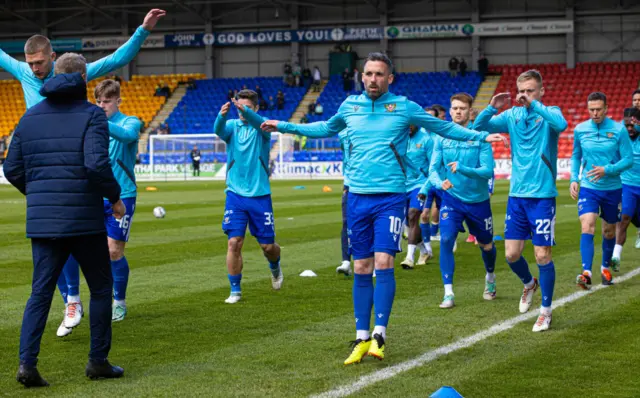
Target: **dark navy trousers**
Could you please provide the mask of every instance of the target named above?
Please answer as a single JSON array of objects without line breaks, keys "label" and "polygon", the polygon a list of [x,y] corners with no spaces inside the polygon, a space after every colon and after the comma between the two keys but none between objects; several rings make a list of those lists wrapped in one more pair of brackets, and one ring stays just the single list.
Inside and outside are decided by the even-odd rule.
[{"label": "dark navy trousers", "polygon": [[34,268],[31,294],[24,313],[20,339],[20,362],[35,367],[40,349],[40,344],[47,320],[56,286],[57,281],[68,258],[71,253],[78,262],[84,275],[91,294],[90,305],[90,318],[91,344],[89,359],[97,361],[106,361],[111,345],[111,305],[113,281],[106,233],[62,238],[32,238],[32,251]]}]

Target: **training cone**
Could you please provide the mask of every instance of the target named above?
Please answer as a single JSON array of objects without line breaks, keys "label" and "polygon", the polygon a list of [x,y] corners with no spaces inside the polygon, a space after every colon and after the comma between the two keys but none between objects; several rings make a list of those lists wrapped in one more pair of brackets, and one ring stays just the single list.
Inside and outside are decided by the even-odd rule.
[{"label": "training cone", "polygon": [[317,275],[311,270],[305,270],[299,275],[302,277],[316,277]]},{"label": "training cone", "polygon": [[332,188],[326,185],[322,188],[322,190],[323,192],[328,193],[328,192],[332,192]]},{"label": "training cone", "polygon": [[447,386],[443,386],[431,395],[430,394],[430,398],[463,398],[463,396],[456,391],[453,387]]},{"label": "training cone", "polygon": [[144,189],[147,191],[153,192],[158,191],[158,188],[153,186],[149,186]]}]

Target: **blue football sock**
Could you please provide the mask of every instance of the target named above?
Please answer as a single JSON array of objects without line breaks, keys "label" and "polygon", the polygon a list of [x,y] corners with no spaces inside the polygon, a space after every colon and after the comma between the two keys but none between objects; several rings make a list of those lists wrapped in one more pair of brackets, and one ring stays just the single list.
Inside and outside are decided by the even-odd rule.
[{"label": "blue football sock", "polygon": [[552,260],[549,264],[543,265],[538,264],[539,270],[539,281],[542,297],[542,307],[550,307],[552,303],[555,281],[555,268]]},{"label": "blue football sock", "polygon": [[429,243],[430,241],[431,232],[430,231],[430,226],[427,222],[427,224],[420,223],[420,228],[423,242],[425,243]]},{"label": "blue football sock", "polygon": [[375,325],[387,327],[395,295],[396,286],[396,282],[393,268],[376,271],[376,285],[374,293],[375,319]]},{"label": "blue football sock", "polygon": [[279,277],[280,273],[280,257],[278,257],[278,259],[274,262],[269,261],[269,267],[273,276],[276,278]]},{"label": "blue football sock", "polygon": [[373,278],[372,274],[356,274],[354,276],[354,280],[352,294],[353,298],[354,310],[356,321],[356,330],[370,330],[370,324],[371,312],[374,300],[374,293]]},{"label": "blue football sock", "polygon": [[430,236],[436,236],[438,233],[439,228],[439,224],[435,224],[431,223],[430,226]]},{"label": "blue football sock", "polygon": [[529,283],[533,280],[533,277],[529,270],[529,266],[526,260],[521,256],[517,261],[512,263],[507,261],[509,265],[512,270],[521,280],[525,285]]},{"label": "blue football sock", "polygon": [[66,279],[63,272],[61,272],[59,277],[57,281],[57,285],[59,289],[61,295],[65,304],[67,303],[68,288],[67,284]]},{"label": "blue football sock", "polygon": [[230,283],[231,290],[231,294],[241,294],[241,283],[242,275],[241,273],[237,275],[232,275],[228,274],[228,279]]},{"label": "blue football sock", "polygon": [[458,234],[451,236],[444,234],[441,235],[440,248],[440,268],[443,284],[452,284],[454,271],[455,267],[455,262],[453,252],[453,248]]},{"label": "blue football sock", "polygon": [[603,235],[602,246],[602,267],[609,268],[611,261],[616,240],[615,237],[611,239],[606,239]]},{"label": "blue football sock", "polygon": [[594,235],[590,234],[582,233],[580,243],[580,249],[582,261],[582,266],[583,270],[591,271],[594,254]]},{"label": "blue football sock", "polygon": [[79,289],[79,264],[73,256],[69,256],[69,257],[63,268],[63,273],[65,277],[68,288],[67,293],[68,296],[77,296],[80,294]]},{"label": "blue football sock", "polygon": [[487,251],[481,249],[482,257],[484,263],[485,269],[487,273],[492,273],[495,271],[495,267],[497,255],[497,251],[495,245],[493,245],[491,250]]},{"label": "blue football sock", "polygon": [[114,300],[125,300],[126,296],[126,291],[128,282],[129,274],[129,266],[125,256],[120,259],[115,261],[111,261],[112,272],[114,283]]}]

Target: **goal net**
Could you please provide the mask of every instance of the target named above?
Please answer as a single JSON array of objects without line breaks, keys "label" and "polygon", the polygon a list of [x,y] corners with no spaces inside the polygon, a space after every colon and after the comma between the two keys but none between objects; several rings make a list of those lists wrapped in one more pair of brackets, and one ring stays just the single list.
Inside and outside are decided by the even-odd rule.
[{"label": "goal net", "polygon": [[[136,178],[142,181],[146,180],[157,181],[215,180],[224,180],[226,175],[227,158],[226,143],[214,134],[170,134],[166,135],[150,135],[148,153],[140,155],[141,163],[136,166]],[[269,167],[273,178],[278,178],[277,170],[282,168],[281,163],[293,161],[294,145],[294,137],[277,133],[272,133],[271,138]],[[195,147],[200,151],[200,176],[194,174],[191,152]]]}]

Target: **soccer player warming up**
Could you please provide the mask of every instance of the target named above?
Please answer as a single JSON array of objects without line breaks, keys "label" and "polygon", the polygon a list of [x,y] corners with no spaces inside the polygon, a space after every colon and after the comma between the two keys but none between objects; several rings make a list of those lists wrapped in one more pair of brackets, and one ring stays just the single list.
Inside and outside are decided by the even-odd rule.
[{"label": "soccer player warming up", "polygon": [[627,108],[624,112],[624,124],[630,139],[633,152],[633,164],[632,168],[625,171],[621,174],[622,186],[622,207],[620,221],[617,225],[616,230],[616,242],[611,263],[613,270],[619,271],[622,249],[627,237],[627,230],[630,223],[632,223],[638,228],[640,228],[640,141],[638,138],[640,126],[640,110],[633,108]]},{"label": "soccer player warming up", "polygon": [[[496,256],[496,249],[493,243],[493,222],[487,182],[493,175],[494,163],[491,143],[472,141],[466,142],[444,139],[436,142],[430,167],[430,183],[442,191],[442,205],[440,211],[440,266],[445,292],[440,308],[454,308],[453,277],[455,265],[453,249],[458,233],[464,231],[463,222],[466,222],[471,234],[475,236],[479,245],[486,272],[485,285],[483,296],[485,300],[493,300],[496,296],[495,270]],[[464,92],[452,95],[450,113],[454,123],[464,126],[469,123],[469,114],[472,104],[473,98]],[[439,173],[443,173],[443,181]]]},{"label": "soccer player warming up", "polygon": [[251,90],[242,90],[232,100],[239,111],[240,119],[226,120],[231,103],[227,103],[222,106],[214,125],[214,131],[227,145],[227,184],[225,208],[222,229],[228,237],[227,263],[228,277],[231,289],[230,295],[224,302],[231,304],[237,303],[241,298],[241,284],[243,264],[242,249],[248,223],[251,234],[257,239],[269,264],[273,290],[279,290],[283,282],[283,274],[280,264],[280,246],[275,243],[275,230],[269,178],[269,157],[271,134],[259,128],[264,119],[253,112],[258,111],[258,94]]},{"label": "soccer player warming up", "polygon": [[[529,310],[533,300],[533,295],[540,284],[542,292],[542,305],[539,316],[533,327],[534,332],[548,330],[552,320],[551,309],[555,280],[555,270],[552,258],[552,248],[554,244],[554,235],[557,191],[556,187],[558,135],[567,128],[567,123],[558,107],[546,106],[541,103],[544,92],[542,77],[537,70],[529,70],[519,76],[516,83],[518,93],[516,99],[518,105],[496,115],[511,99],[509,93],[501,93],[493,97],[489,106],[478,115],[474,125],[475,129],[509,133],[511,140],[512,164],[512,173],[505,225],[505,240],[506,260],[513,271],[524,284],[524,290],[519,304],[519,312],[524,313]],[[525,242],[528,238],[532,240],[536,261],[539,267],[540,283],[532,276],[527,262],[522,255]]]},{"label": "soccer player warming up", "polygon": [[[350,184],[347,219],[355,270],[354,274],[353,297],[356,326],[356,336],[351,354],[344,365],[360,362],[364,356],[370,355],[380,359],[384,358],[386,331],[395,294],[394,257],[400,250],[402,228],[406,202],[406,167],[404,158],[409,140],[409,125],[413,124],[451,139],[501,141],[501,136],[477,132],[437,119],[423,111],[420,106],[404,97],[388,93],[388,86],[393,80],[393,67],[390,59],[382,53],[370,53],[365,62],[362,77],[366,92],[360,95],[349,96],[341,105],[337,113],[327,121],[301,125],[271,120],[263,123],[263,129],[297,134],[315,138],[334,136],[346,128],[352,150],[349,159],[349,178]],[[372,339],[370,335],[371,309],[375,308],[375,325]],[[375,267],[377,282],[374,290],[372,275]]]},{"label": "soccer player warming up", "polygon": [[419,260],[420,265],[424,265],[432,256],[432,252],[430,240],[430,232],[426,236],[421,232],[420,217],[424,206],[425,198],[419,195],[422,186],[427,182],[429,173],[429,166],[433,149],[433,140],[430,134],[423,129],[413,125],[410,126],[409,141],[406,156],[407,181],[406,179],[408,210],[407,218],[409,227],[407,256],[401,264],[403,268],[409,270],[414,269],[414,257],[415,251],[419,243],[421,254]]},{"label": "soccer player warming up", "polygon": [[632,152],[629,134],[623,126],[607,117],[607,100],[605,94],[595,91],[588,96],[587,103],[590,119],[577,125],[574,131],[574,146],[571,161],[571,178],[570,193],[572,198],[578,201],[578,211],[582,232],[580,243],[582,262],[582,273],[577,276],[576,284],[583,289],[590,289],[592,284],[592,265],[594,254],[594,237],[596,221],[599,213],[602,220],[602,262],[601,269],[602,285],[612,285],[612,275],[609,269],[615,243],[616,222],[618,221],[618,210],[622,200],[622,186],[620,173],[633,165]]}]

